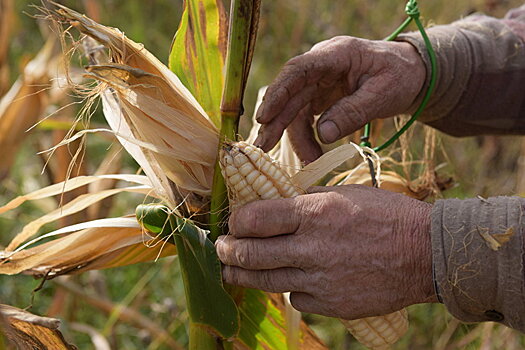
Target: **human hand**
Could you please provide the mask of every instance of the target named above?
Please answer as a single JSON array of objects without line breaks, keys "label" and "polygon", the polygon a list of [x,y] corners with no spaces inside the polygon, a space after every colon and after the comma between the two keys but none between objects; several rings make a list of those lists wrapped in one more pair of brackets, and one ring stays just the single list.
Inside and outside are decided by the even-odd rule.
[{"label": "human hand", "polygon": [[422,59],[413,46],[405,42],[372,41],[345,36],[339,36],[317,44],[309,51],[288,61],[272,84],[268,88],[256,118],[259,123],[263,124],[255,144],[268,152],[280,139],[285,128],[287,128],[294,150],[302,161],[311,162],[323,154],[315,138],[313,129],[314,115],[322,114],[317,123],[317,132],[320,140],[325,143],[331,143],[357,130],[373,119],[384,118],[407,112],[422,88],[426,75],[426,70]]},{"label": "human hand", "polygon": [[312,193],[287,199],[255,201],[235,210],[230,217],[230,235],[219,237],[216,244],[218,256],[225,265],[223,269],[223,278],[227,283],[274,292],[291,292],[291,304],[300,311],[347,319],[353,319],[390,313],[412,304],[436,301],[432,279],[430,237],[430,215],[431,205],[400,194],[358,185],[333,187],[314,187]]}]

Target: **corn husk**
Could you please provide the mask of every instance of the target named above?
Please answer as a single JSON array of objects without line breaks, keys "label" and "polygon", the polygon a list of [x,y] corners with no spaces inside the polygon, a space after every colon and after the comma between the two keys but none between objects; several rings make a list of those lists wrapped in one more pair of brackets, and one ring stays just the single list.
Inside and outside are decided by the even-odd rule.
[{"label": "corn husk", "polygon": [[[120,139],[126,149],[137,161],[156,186],[158,193],[174,207],[183,199],[193,195],[205,197],[210,195],[213,171],[218,143],[218,131],[197,101],[180,81],[178,77],[142,46],[129,39],[117,29],[105,27],[74,11],[61,6],[54,15],[57,20],[67,22],[80,31],[94,39],[109,50],[109,60],[103,63],[104,55],[92,55],[93,63],[88,69],[88,76],[100,82],[100,88],[106,119],[115,132],[124,137]],[[139,143],[153,145],[147,149],[138,145]]]}]

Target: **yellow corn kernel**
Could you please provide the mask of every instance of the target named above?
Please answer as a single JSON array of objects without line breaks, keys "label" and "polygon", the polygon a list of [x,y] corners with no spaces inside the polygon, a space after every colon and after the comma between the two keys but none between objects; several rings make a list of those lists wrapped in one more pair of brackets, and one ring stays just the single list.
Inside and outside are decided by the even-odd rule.
[{"label": "yellow corn kernel", "polygon": [[230,200],[233,205],[243,205],[254,200],[261,199],[268,199],[289,198],[300,194],[287,174],[265,153],[260,149],[244,142],[238,142],[234,143],[226,143],[220,153],[220,159],[221,169],[228,189]]},{"label": "yellow corn kernel", "polygon": [[[226,143],[220,153],[220,165],[228,190],[229,198],[232,205],[243,205],[255,200],[264,199],[290,198],[300,194],[299,190],[295,187],[288,175],[265,153],[260,149],[241,141]],[[387,350],[408,330],[408,312],[404,309],[384,316],[371,317],[355,320],[341,320],[351,334],[365,346],[372,350]]]}]

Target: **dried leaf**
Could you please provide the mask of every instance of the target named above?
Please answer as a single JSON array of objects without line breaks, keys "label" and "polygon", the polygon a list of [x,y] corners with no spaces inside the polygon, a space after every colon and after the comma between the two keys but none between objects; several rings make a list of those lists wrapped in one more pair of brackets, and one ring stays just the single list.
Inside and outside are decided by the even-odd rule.
[{"label": "dried leaf", "polygon": [[478,227],[478,232],[485,242],[490,249],[494,251],[498,251],[502,246],[510,240],[515,233],[515,231],[513,227],[508,228],[504,233],[496,234],[490,234],[488,228],[484,228]]},{"label": "dried leaf", "polygon": [[23,272],[35,275],[52,277],[57,275],[69,273],[77,273],[88,270],[115,267],[145,261],[150,261],[163,256],[176,254],[175,246],[145,234],[134,217],[123,218],[105,219],[74,225],[50,233],[46,236],[52,236],[77,230],[81,230],[35,247],[10,252],[6,251],[0,253],[0,273],[9,275]]},{"label": "dried leaf", "polygon": [[[103,26],[76,12],[59,5],[60,9],[54,15],[58,21],[66,21],[81,32],[90,36],[109,49],[111,65],[102,63],[89,67],[90,76],[102,82],[101,89],[110,87],[116,92],[110,97],[108,93],[103,93],[104,112],[109,112],[108,122],[118,130],[120,120],[124,120],[126,135],[134,138],[143,143],[156,146],[156,150],[144,149],[138,160],[141,166],[149,171],[164,172],[170,181],[164,181],[163,175],[157,174],[155,182],[159,182],[162,187],[161,194],[169,199],[172,206],[177,205],[173,191],[174,182],[184,197],[189,192],[205,196],[209,195],[218,141],[218,132],[216,127],[190,92],[181,82],[178,77],[142,46],[128,39],[119,30]],[[151,163],[145,167],[144,162]]]},{"label": "dried leaf", "polygon": [[148,186],[136,186],[132,187],[128,187],[108,190],[96,193],[82,195],[71,201],[59,208],[27,224],[20,233],[18,233],[5,249],[6,252],[14,251],[18,246],[37,233],[38,230],[45,224],[55,221],[60,218],[73,214],[86,208],[93,204],[110,196],[123,192],[130,192],[141,193],[146,195],[151,192],[151,188]]},{"label": "dried leaf", "polygon": [[[397,173],[390,171],[382,171],[377,180],[378,180],[379,188],[393,192],[401,193],[410,197],[418,199],[422,199],[422,196],[427,194],[413,191],[409,186],[407,181]],[[352,169],[344,172],[334,177],[326,184],[330,186],[350,184],[358,184],[368,186],[372,186],[372,182],[369,168],[367,163],[362,163]]]},{"label": "dried leaf", "polygon": [[151,187],[151,184],[149,180],[146,176],[139,175],[119,174],[109,174],[107,175],[80,176],[55,184],[46,187],[35,191],[28,194],[17,197],[5,205],[0,208],[0,214],[16,208],[28,200],[36,200],[54,196],[98,181],[109,179],[126,181]]},{"label": "dried leaf", "polygon": [[319,158],[306,166],[293,176],[292,177],[292,181],[300,188],[305,190],[347,160],[356,156],[357,155],[362,154],[361,147],[353,143],[349,143],[340,146],[324,154]]},{"label": "dried leaf", "polygon": [[6,337],[21,350],[31,350],[35,349],[44,350],[72,350],[77,349],[74,345],[68,344],[59,330],[60,323],[59,319],[37,316],[26,311],[10,306],[0,304],[0,313],[7,322],[8,326],[4,330]]}]

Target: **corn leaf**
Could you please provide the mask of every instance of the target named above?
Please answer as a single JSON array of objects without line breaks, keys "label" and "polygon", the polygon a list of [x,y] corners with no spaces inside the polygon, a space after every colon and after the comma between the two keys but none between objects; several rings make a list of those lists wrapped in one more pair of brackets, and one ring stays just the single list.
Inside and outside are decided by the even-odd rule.
[{"label": "corn leaf", "polygon": [[221,0],[185,0],[184,9],[179,27],[174,38],[169,58],[169,67],[181,80],[199,102],[218,128],[220,124],[220,104],[224,81],[223,69],[226,52],[227,28],[226,15]]},{"label": "corn leaf", "polygon": [[143,227],[150,232],[164,236],[169,236],[173,235],[176,243],[185,291],[190,322],[206,327],[225,339],[235,338],[239,331],[239,315],[236,305],[232,298],[225,290],[222,283],[221,270],[221,265],[212,242],[207,238],[207,232],[194,225],[191,221],[182,219],[170,213],[167,207],[160,205],[142,205],[137,208],[137,218]]},{"label": "corn leaf", "polygon": [[[13,252],[5,251],[0,253],[0,274],[15,274],[23,272],[34,275],[51,277],[68,273],[79,273],[87,270],[111,268],[141,262],[154,260],[160,257],[177,254],[174,245],[167,242],[159,237],[153,237],[144,233],[134,217],[103,219],[70,226],[51,232],[32,241]],[[26,248],[42,239],[66,234],[62,237],[33,247]]]},{"label": "corn leaf", "polygon": [[[253,350],[261,350],[265,349],[284,350],[288,349],[286,332],[285,317],[285,305],[281,295],[268,293],[253,289],[245,289],[242,301],[239,308],[241,319],[241,327],[237,341],[241,343],[243,347]],[[328,349],[305,323],[301,322],[299,337],[300,348],[307,350],[315,350]]]},{"label": "corn leaf", "polygon": [[3,322],[0,325],[8,340],[19,349],[63,350],[73,350],[77,348],[66,341],[59,330],[60,322],[58,319],[38,316],[14,307],[0,304],[0,316]]},{"label": "corn leaf", "polygon": [[129,187],[106,190],[96,193],[90,193],[79,196],[73,200],[51,212],[48,213],[24,226],[21,232],[15,236],[15,237],[6,248],[7,252],[15,250],[18,246],[37,233],[38,230],[44,225],[75,213],[87,208],[91,205],[116,194],[123,192],[128,192],[141,193],[147,195],[151,192],[151,188],[148,186],[132,186],[134,187]]},{"label": "corn leaf", "polygon": [[8,211],[16,208],[28,200],[36,200],[51,197],[87,185],[100,181],[109,180],[119,180],[126,181],[151,187],[151,184],[147,177],[141,175],[111,174],[106,175],[84,176],[80,176],[55,184],[46,187],[24,195],[15,198],[0,208],[0,215]]}]

